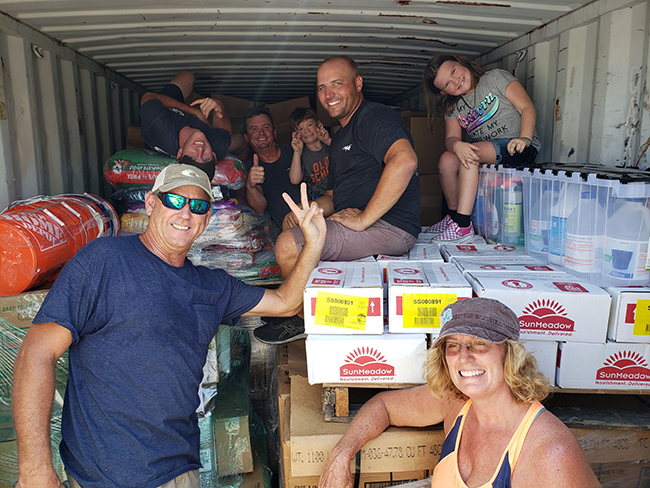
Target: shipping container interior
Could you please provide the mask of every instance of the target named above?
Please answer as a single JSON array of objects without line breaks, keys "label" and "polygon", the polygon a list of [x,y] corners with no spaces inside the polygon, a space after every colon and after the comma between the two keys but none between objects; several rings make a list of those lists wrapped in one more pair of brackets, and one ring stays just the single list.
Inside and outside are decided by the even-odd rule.
[{"label": "shipping container interior", "polygon": [[420,86],[422,71],[430,57],[441,52],[462,54],[487,68],[500,67],[515,73],[538,108],[537,129],[543,145],[537,161],[592,163],[610,166],[646,167],[650,132],[647,76],[649,2],[640,0],[455,2],[420,0],[363,2],[263,0],[211,2],[134,1],[72,0],[4,0],[0,2],[0,53],[3,69],[0,90],[0,208],[35,195],[90,192],[109,198],[112,189],[103,178],[102,164],[125,145],[127,124],[138,124],[139,99],[144,92],[158,89],[178,71],[185,68],[196,73],[198,93],[219,93],[259,102],[272,103],[308,95],[315,108],[314,83],[318,63],[327,56],[346,53],[358,62],[365,81],[364,92],[369,99],[417,111],[425,110]]},{"label": "shipping container interior", "polygon": [[[127,126],[139,124],[140,97],[148,91],[157,91],[181,69],[196,74],[195,92],[208,95],[215,93],[258,103],[276,103],[307,96],[316,109],[315,82],[319,63],[328,56],[342,54],[357,60],[363,80],[365,97],[422,117],[426,110],[421,88],[422,71],[431,57],[439,53],[462,54],[487,69],[502,68],[514,74],[526,89],[537,109],[537,132],[543,145],[536,162],[574,163],[647,169],[650,164],[646,150],[650,144],[650,82],[646,74],[650,55],[650,0],[502,0],[469,2],[450,0],[299,0],[184,0],[0,0],[0,211],[13,202],[37,196],[89,192],[109,199],[114,190],[104,177],[104,162],[126,146]],[[277,409],[268,386],[275,382],[276,349],[253,340],[251,387],[252,404]],[[423,200],[440,189],[436,171],[425,171],[422,176]],[[277,470],[279,452],[270,451],[271,465]],[[258,318],[242,324],[250,327],[259,325]],[[278,430],[274,419],[269,434]],[[556,397],[561,407],[564,396]],[[583,397],[586,405],[594,399]]]}]

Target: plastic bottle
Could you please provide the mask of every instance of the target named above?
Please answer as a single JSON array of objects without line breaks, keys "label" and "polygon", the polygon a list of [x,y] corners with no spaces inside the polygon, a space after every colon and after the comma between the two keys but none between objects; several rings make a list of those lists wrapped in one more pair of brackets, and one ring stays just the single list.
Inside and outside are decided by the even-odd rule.
[{"label": "plastic bottle", "polygon": [[577,205],[580,197],[580,188],[578,184],[570,183],[561,183],[558,199],[551,209],[551,223],[548,258],[550,263],[557,265],[564,266],[566,231],[566,220],[570,214]]},{"label": "plastic bottle", "polygon": [[597,187],[582,191],[579,203],[566,220],[565,259],[565,269],[580,278],[597,281],[601,272],[605,221],[605,210],[597,201]]},{"label": "plastic bottle", "polygon": [[550,189],[542,189],[541,195],[535,194],[536,199],[531,208],[529,222],[527,241],[528,247],[528,254],[544,262],[548,262],[549,243],[551,220],[552,192]]},{"label": "plastic bottle", "polygon": [[519,246],[524,244],[523,239],[522,227],[523,211],[523,201],[522,182],[511,180],[509,186],[503,190],[504,199],[503,212],[503,242],[508,245],[512,245]]},{"label": "plastic bottle", "polygon": [[645,270],[650,229],[650,210],[646,205],[646,198],[641,199],[628,199],[608,220],[604,244],[601,286],[633,286],[646,285],[650,279],[650,271]]}]

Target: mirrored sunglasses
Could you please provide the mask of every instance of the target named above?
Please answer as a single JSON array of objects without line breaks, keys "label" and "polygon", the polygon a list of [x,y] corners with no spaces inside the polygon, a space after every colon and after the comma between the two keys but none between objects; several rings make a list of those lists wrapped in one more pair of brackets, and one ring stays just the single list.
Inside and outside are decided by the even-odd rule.
[{"label": "mirrored sunglasses", "polygon": [[157,196],[165,207],[175,210],[181,210],[189,201],[190,211],[195,214],[204,215],[211,209],[211,203],[208,201],[200,199],[192,199],[179,195],[171,193],[157,193]]}]

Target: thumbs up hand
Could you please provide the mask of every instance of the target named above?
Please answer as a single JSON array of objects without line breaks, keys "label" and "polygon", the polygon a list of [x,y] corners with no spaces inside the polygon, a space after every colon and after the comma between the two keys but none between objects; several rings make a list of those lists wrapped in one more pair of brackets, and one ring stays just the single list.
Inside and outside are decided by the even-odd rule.
[{"label": "thumbs up hand", "polygon": [[265,179],[264,167],[259,165],[259,159],[257,154],[253,154],[253,165],[250,170],[247,177],[246,185],[248,189],[253,189],[257,186],[262,184]]}]

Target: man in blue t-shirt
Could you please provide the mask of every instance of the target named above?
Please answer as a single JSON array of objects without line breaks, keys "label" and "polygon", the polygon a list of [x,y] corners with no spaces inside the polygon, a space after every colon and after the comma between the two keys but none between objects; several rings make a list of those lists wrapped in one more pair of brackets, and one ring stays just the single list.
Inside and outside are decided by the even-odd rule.
[{"label": "man in blue t-shirt", "polygon": [[181,71],[162,89],[161,93],[147,92],[142,96],[140,111],[142,137],[147,145],[157,151],[173,157],[180,161],[200,167],[212,179],[216,162],[223,159],[228,151],[238,156],[246,144],[241,135],[232,135],[231,123],[222,103],[209,97],[201,98],[194,92],[194,75],[188,71]]},{"label": "man in blue t-shirt", "polygon": [[51,462],[49,426],[55,385],[53,368],[62,354],[69,348],[69,374],[62,417],[60,451],[72,488],[140,487],[145,488],[176,486],[199,488],[199,433],[196,410],[199,405],[198,391],[209,344],[220,323],[232,324],[242,315],[290,316],[301,309],[304,286],[313,267],[318,263],[327,230],[322,211],[314,202],[309,206],[305,186],[300,207],[286,196],[287,204],[296,215],[308,241],[291,276],[275,291],[244,284],[223,271],[193,265],[185,255],[209,222],[212,199],[208,177],[194,166],[174,163],[162,171],[144,201],[150,222],[143,235],[95,239],[81,249],[67,264],[49,292],[26,337],[14,365],[13,409],[19,448],[19,487],[62,487]]},{"label": "man in blue t-shirt", "polygon": [[[376,254],[401,255],[408,251],[414,244],[420,231],[420,190],[416,156],[412,137],[399,116],[387,106],[365,100],[362,91],[363,82],[355,62],[346,56],[335,56],[322,61],[317,74],[317,91],[320,103],[341,124],[341,129],[333,136],[330,147],[330,171],[326,194],[315,201],[324,209],[327,220],[327,238],[321,260],[326,261],[349,261]],[[263,342],[278,344],[294,340],[304,334],[304,321],[295,317],[288,320],[274,320],[254,331],[255,337]],[[292,228],[279,235],[276,244],[276,259],[281,268],[283,276],[287,276],[294,266],[305,238],[299,228]]]}]

